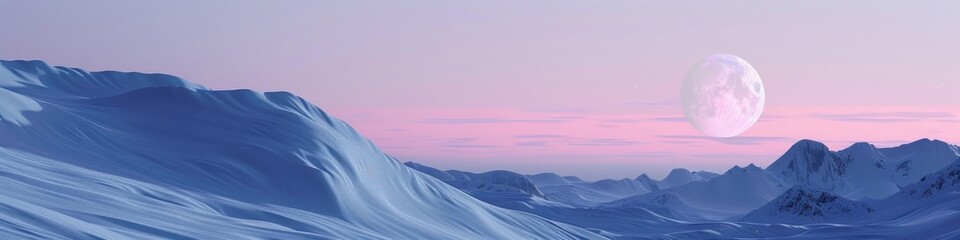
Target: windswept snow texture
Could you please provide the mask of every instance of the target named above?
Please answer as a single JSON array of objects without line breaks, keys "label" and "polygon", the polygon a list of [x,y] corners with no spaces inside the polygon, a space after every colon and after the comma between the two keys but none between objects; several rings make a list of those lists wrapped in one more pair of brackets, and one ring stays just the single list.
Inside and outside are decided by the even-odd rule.
[{"label": "windswept snow texture", "polygon": [[175,239],[181,238],[221,239],[575,239],[604,237],[580,228],[543,219],[532,214],[498,208],[478,200],[434,178],[412,170],[390,158],[352,128],[296,96],[284,92],[260,93],[247,90],[212,91],[169,75],[110,72],[87,72],[74,68],[52,67],[37,61],[1,61],[0,74],[1,122],[0,132],[0,239]]},{"label": "windswept snow texture", "polygon": [[248,90],[214,91],[169,75],[113,72],[87,72],[76,68],[52,67],[39,61],[0,61],[0,239],[605,239],[716,239],[741,238],[843,239],[960,239],[960,155],[957,147],[938,140],[923,139],[893,148],[878,148],[862,142],[836,152],[813,140],[800,140],[767,168],[734,166],[723,174],[676,169],[660,182],[641,173],[636,179],[608,179],[592,182],[551,173],[525,175],[503,170],[479,173],[437,169],[411,162],[403,163],[386,155],[352,128],[300,98],[285,92],[261,93]]}]

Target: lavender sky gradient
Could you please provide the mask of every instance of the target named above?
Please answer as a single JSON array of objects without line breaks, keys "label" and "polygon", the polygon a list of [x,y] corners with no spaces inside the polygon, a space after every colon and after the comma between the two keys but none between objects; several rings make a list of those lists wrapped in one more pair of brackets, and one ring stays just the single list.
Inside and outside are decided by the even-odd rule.
[{"label": "lavender sky gradient", "polygon": [[[960,1],[918,1],[901,4],[882,1],[807,1],[790,3],[769,1],[548,1],[382,1],[163,1],[136,3],[129,1],[0,1],[0,59],[40,59],[53,64],[93,69],[171,73],[216,89],[250,88],[263,91],[284,90],[300,95],[351,124],[393,156],[441,168],[477,171],[504,169],[525,173],[554,172],[591,179],[633,177],[643,173],[662,178],[674,166],[722,172],[736,164],[768,165],[794,142],[803,138],[820,139],[836,150],[857,141],[869,141],[883,147],[927,137],[960,144]],[[735,54],[749,61],[762,76],[767,96],[765,112],[754,127],[738,137],[726,139],[704,137],[686,123],[679,105],[680,83],[691,66],[715,52]]]}]

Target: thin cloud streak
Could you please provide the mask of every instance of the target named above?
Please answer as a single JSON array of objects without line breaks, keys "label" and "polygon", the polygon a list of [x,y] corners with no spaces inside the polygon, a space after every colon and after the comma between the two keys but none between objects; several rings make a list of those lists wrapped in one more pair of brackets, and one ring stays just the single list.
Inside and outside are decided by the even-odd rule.
[{"label": "thin cloud streak", "polygon": [[433,118],[429,119],[425,119],[419,123],[434,124],[498,124],[521,123],[562,123],[571,121],[572,119],[563,118],[555,119],[516,119],[494,118]]},{"label": "thin cloud streak", "polygon": [[835,121],[855,122],[874,123],[889,123],[908,122],[931,121],[944,121],[948,122],[957,120],[955,114],[947,112],[866,112],[862,113],[840,114],[811,114],[810,117],[821,119]]},{"label": "thin cloud streak", "polygon": [[532,134],[530,135],[517,135],[513,136],[514,138],[527,139],[539,139],[550,138],[554,139],[561,138],[565,138],[567,137],[563,135],[549,134]]},{"label": "thin cloud streak", "polygon": [[650,119],[648,120],[663,122],[685,122],[688,120],[684,117],[652,117],[647,119]]},{"label": "thin cloud streak", "polygon": [[704,136],[686,135],[659,135],[658,138],[665,139],[670,139],[674,141],[679,140],[681,141],[688,140],[692,143],[696,141],[703,142],[708,141],[731,145],[754,145],[775,142],[790,142],[795,140],[793,138],[781,137],[753,136],[741,136],[726,138],[721,138]]}]

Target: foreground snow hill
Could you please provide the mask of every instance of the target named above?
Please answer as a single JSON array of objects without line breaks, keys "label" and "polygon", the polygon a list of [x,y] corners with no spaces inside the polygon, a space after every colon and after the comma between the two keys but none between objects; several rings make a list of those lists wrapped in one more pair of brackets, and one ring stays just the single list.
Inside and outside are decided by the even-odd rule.
[{"label": "foreground snow hill", "polygon": [[247,90],[213,91],[169,75],[111,72],[87,72],[78,69],[49,66],[40,61],[0,61],[0,193],[0,238],[80,239],[97,238],[114,239],[185,238],[218,239],[272,238],[279,239],[558,239],[603,238],[590,232],[529,214],[491,206],[424,174],[411,170],[389,157],[347,125],[291,93],[260,93]]}]

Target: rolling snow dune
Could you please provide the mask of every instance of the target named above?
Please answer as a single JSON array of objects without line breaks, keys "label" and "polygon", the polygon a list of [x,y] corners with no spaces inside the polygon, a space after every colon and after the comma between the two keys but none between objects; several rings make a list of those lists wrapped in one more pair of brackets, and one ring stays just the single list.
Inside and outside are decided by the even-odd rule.
[{"label": "rolling snow dune", "polygon": [[17,99],[0,110],[0,193],[0,234],[9,238],[83,239],[104,238],[301,239],[321,238],[352,239],[440,238],[445,239],[564,239],[603,238],[585,230],[524,213],[491,206],[424,174],[411,170],[389,157],[347,125],[290,93],[260,93],[247,90],[213,91],[168,75],[110,72],[87,72],[74,68],[52,67],[38,61],[3,61],[0,70],[0,99]]}]

